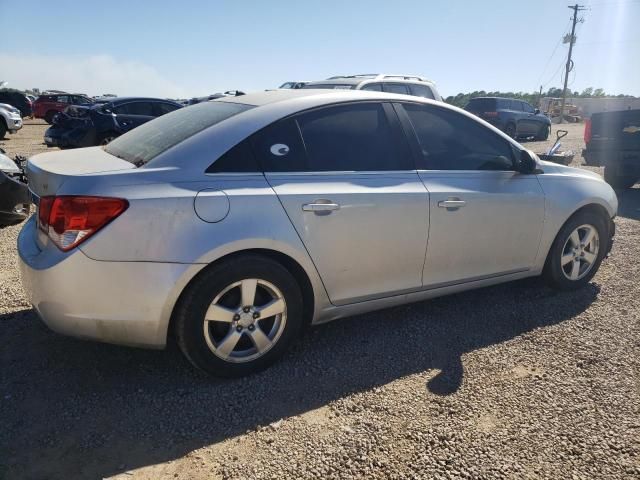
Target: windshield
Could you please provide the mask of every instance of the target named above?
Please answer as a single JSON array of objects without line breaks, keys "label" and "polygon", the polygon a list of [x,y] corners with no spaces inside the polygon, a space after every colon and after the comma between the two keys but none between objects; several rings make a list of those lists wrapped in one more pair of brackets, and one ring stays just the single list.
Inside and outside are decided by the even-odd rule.
[{"label": "windshield", "polygon": [[147,163],[163,152],[201,131],[242,112],[255,107],[251,105],[215,101],[206,102],[180,109],[152,120],[119,137],[108,144],[105,148],[106,152],[132,163],[139,167]]}]

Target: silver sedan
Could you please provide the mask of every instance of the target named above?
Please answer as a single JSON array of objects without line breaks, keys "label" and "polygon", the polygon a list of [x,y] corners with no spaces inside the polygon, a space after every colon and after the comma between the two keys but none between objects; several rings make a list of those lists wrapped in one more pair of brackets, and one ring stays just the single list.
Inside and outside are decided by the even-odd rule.
[{"label": "silver sedan", "polygon": [[555,289],[576,289],[590,281],[611,247],[618,200],[613,191],[597,174],[544,162],[484,121],[442,103],[402,95],[355,91],[279,90],[215,100],[175,111],[129,132],[106,146],[41,154],[29,159],[29,184],[39,211],[24,226],[18,241],[24,287],[36,311],[50,328],[60,333],[113,343],[162,349],[171,331],[191,363],[217,376],[239,376],[260,370],[278,359],[307,325],[470,289],[540,275]]}]

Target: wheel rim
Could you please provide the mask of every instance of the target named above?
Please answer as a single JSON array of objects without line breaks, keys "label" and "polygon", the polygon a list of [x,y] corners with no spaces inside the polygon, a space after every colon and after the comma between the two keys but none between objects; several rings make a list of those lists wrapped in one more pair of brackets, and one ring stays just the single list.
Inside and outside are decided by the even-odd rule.
[{"label": "wheel rim", "polygon": [[509,137],[514,138],[515,136],[516,130],[514,126],[512,125],[508,125],[505,132]]},{"label": "wheel rim", "polygon": [[567,239],[564,246],[561,258],[561,268],[566,278],[572,281],[576,281],[585,277],[592,269],[597,259],[599,248],[599,236],[596,228],[593,225],[585,224],[576,228]]},{"label": "wheel rim", "polygon": [[216,296],[205,314],[203,325],[205,340],[210,350],[218,357],[228,362],[241,363],[252,361],[264,355],[277,343],[285,328],[287,307],[284,296],[278,288],[265,280],[257,279],[245,279],[229,285]]}]

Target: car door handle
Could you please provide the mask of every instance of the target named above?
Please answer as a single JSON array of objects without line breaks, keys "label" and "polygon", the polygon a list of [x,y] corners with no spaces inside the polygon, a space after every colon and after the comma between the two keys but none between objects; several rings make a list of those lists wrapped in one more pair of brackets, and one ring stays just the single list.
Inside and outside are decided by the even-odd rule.
[{"label": "car door handle", "polygon": [[457,209],[465,206],[466,205],[466,201],[458,199],[451,198],[446,200],[438,202],[438,207],[442,208],[453,209]]},{"label": "car door handle", "polygon": [[341,207],[339,206],[341,205],[328,201],[315,200],[314,202],[302,205],[302,210],[310,212],[329,212],[337,210]]}]

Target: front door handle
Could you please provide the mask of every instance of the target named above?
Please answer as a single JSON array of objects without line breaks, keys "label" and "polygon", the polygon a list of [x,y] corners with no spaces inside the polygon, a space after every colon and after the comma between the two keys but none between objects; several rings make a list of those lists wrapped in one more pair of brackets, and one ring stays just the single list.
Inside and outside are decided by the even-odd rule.
[{"label": "front door handle", "polygon": [[340,205],[332,202],[328,200],[315,200],[314,202],[302,205],[302,210],[304,211],[320,213],[329,213],[339,209]]},{"label": "front door handle", "polygon": [[451,209],[458,209],[465,206],[467,201],[461,200],[458,198],[450,198],[448,199],[443,201],[439,201],[438,203],[438,207],[442,208]]}]

